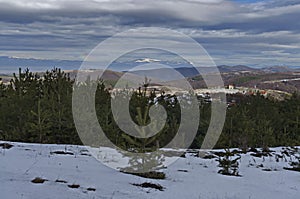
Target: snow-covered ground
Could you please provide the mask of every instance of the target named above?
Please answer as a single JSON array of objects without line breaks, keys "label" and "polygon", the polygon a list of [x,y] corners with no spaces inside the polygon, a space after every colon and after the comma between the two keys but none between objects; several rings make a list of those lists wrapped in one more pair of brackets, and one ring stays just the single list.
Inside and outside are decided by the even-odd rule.
[{"label": "snow-covered ground", "polygon": [[[69,199],[78,198],[82,199],[89,198],[105,198],[109,199],[116,198],[133,198],[141,199],[145,198],[182,199],[273,199],[298,199],[300,195],[300,172],[290,171],[284,170],[283,167],[289,167],[290,158],[276,160],[275,154],[281,154],[282,147],[275,148],[272,157],[259,158],[251,156],[250,153],[241,155],[239,170],[242,177],[226,176],[218,174],[219,169],[217,159],[203,159],[195,156],[191,153],[187,153],[186,158],[180,158],[173,164],[161,171],[166,172],[166,179],[162,180],[155,180],[122,173],[107,167],[103,165],[91,156],[89,156],[89,152],[82,146],[48,145],[17,143],[12,143],[13,147],[9,149],[2,149],[0,146],[0,199],[44,199],[48,198]],[[138,187],[132,184],[140,184],[145,182],[149,182],[162,185],[165,189],[161,191],[155,189]],[[31,182],[36,176],[48,180],[41,184],[35,184]],[[54,154],[55,151],[67,151],[72,153],[66,155]],[[67,185],[80,184],[79,188],[71,188]],[[87,188],[92,188],[96,191],[88,191]],[[56,182],[57,180],[66,181],[65,183],[60,182]]]}]

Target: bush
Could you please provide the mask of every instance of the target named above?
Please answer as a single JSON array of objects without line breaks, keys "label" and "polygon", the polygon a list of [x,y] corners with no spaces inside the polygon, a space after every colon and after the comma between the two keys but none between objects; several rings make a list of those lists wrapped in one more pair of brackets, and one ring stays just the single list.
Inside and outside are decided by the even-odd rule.
[{"label": "bush", "polygon": [[226,150],[225,155],[222,157],[219,156],[218,163],[219,161],[219,167],[223,167],[217,172],[223,175],[236,176],[240,176],[238,170],[239,165],[238,160],[242,157],[239,157],[232,159],[232,153],[228,150]]}]

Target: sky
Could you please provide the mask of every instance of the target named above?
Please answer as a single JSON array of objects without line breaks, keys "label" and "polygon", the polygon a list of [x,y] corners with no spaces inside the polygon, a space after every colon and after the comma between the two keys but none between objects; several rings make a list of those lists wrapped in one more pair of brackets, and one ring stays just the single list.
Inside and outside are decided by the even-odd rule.
[{"label": "sky", "polygon": [[14,70],[19,66],[24,67],[28,66],[40,70],[54,65],[67,68],[78,67],[91,50],[104,40],[120,32],[139,27],[158,27],[171,29],[185,34],[191,37],[204,47],[217,65],[246,65],[254,67],[281,66],[300,66],[300,0],[231,0],[154,0],[150,1],[138,0],[12,0],[0,0],[0,72]]}]

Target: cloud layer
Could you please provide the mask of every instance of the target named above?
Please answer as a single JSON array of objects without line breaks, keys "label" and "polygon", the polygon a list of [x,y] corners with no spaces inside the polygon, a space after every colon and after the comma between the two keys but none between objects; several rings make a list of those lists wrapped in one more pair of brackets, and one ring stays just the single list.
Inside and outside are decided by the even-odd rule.
[{"label": "cloud layer", "polygon": [[26,58],[47,59],[81,60],[100,42],[114,34],[131,28],[149,26],[170,28],[189,35],[205,47],[217,64],[245,64],[253,66],[286,65],[300,66],[300,19],[300,0],[288,0],[284,1],[276,0],[248,2],[242,1],[212,0],[157,0],[151,1],[129,0],[17,0],[0,0],[0,56],[14,56]]}]

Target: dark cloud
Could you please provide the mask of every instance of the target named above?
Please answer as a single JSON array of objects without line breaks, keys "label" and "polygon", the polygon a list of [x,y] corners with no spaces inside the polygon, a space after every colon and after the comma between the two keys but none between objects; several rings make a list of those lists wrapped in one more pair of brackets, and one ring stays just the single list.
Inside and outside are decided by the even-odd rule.
[{"label": "dark cloud", "polygon": [[[0,55],[30,57],[49,59],[55,58],[60,59],[82,59],[94,47],[100,42],[116,33],[135,27],[152,26],[165,27],[180,31],[192,37],[202,44],[213,57],[222,65],[222,61],[234,64],[241,60],[251,65],[259,64],[265,57],[276,55],[278,64],[298,65],[300,55],[300,20],[300,1],[295,0],[279,1],[281,0],[258,1],[254,3],[243,3],[221,0],[182,0],[151,1],[125,0],[121,1],[111,0],[95,0],[91,1],[75,0],[41,0],[37,1],[31,0],[26,1],[18,0],[5,1],[0,0]],[[269,61],[270,65],[274,63],[267,58],[265,64]]]}]

